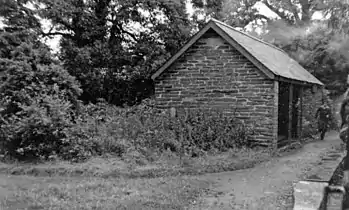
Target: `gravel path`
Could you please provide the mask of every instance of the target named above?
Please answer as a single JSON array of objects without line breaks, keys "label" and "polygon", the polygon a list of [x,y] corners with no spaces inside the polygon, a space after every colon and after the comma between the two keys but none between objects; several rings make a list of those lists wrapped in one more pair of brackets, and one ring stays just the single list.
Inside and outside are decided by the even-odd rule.
[{"label": "gravel path", "polygon": [[189,209],[198,210],[203,210],[207,209],[214,210],[237,209],[244,210],[246,209],[257,210],[280,209],[285,210],[292,209],[293,204],[292,191],[292,184],[307,177],[324,179],[325,176],[328,179],[336,166],[337,162],[336,158],[327,158],[330,157],[338,157],[341,153],[338,149],[341,143],[336,132],[332,132],[327,135],[325,141],[319,141],[307,144],[300,150],[293,154],[270,161],[251,169],[213,174],[208,174],[199,178],[210,180],[215,183],[208,191],[201,201]]}]

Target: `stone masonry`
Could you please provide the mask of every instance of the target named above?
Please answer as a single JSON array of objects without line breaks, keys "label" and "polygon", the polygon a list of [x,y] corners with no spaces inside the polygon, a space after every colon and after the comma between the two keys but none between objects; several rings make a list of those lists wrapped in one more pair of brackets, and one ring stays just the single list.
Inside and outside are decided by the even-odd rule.
[{"label": "stone masonry", "polygon": [[247,59],[217,34],[213,31],[208,31],[183,55],[165,72],[155,80],[155,95],[158,107],[163,108],[212,108],[225,110],[226,115],[235,113],[237,117],[249,124],[254,124],[257,133],[252,139],[264,145],[270,145],[276,137],[275,132],[277,129],[277,111],[275,115],[275,104],[277,104],[277,83],[269,79]]}]

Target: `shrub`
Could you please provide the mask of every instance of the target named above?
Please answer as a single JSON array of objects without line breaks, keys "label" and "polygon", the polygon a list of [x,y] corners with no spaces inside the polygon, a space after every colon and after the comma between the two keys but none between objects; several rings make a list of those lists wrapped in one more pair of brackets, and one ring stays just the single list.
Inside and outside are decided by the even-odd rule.
[{"label": "shrub", "polygon": [[70,127],[65,130],[65,141],[69,144],[65,147],[62,155],[65,159],[76,160],[76,161],[88,158],[90,156],[107,154],[107,153],[120,156],[128,150],[126,149],[131,147],[131,142],[124,139],[125,135],[123,135],[122,127],[123,121],[123,115],[120,109],[103,103],[95,104],[89,104],[81,107],[81,113],[75,121],[74,126]]},{"label": "shrub", "polygon": [[58,153],[66,144],[63,140],[65,136],[64,130],[72,126],[72,122],[77,113],[79,105],[77,98],[81,91],[75,79],[68,74],[65,70],[56,65],[44,66],[33,66],[25,62],[13,61],[3,63],[6,67],[6,74],[2,75],[3,82],[0,86],[0,107],[2,108],[0,114],[0,141],[5,151],[11,156],[21,159],[36,158],[47,158],[52,155]]},{"label": "shrub", "polygon": [[82,109],[82,115],[76,120],[76,124],[65,131],[67,142],[69,141],[71,146],[65,152],[65,156],[69,159],[74,158],[79,159],[93,155],[99,155],[110,153],[115,155],[122,156],[129,151],[135,150],[145,156],[151,154],[160,153],[167,149],[180,154],[185,154],[196,156],[203,152],[218,151],[226,151],[232,148],[239,148],[249,146],[249,137],[253,132],[252,127],[248,126],[233,116],[225,116],[222,110],[217,110],[213,111],[201,109],[195,110],[187,110],[187,113],[173,118],[164,111],[155,108],[147,101],[138,106],[123,108],[119,108],[102,103],[85,105]]},{"label": "shrub", "polygon": [[[142,149],[149,148],[159,149],[161,143],[160,143],[163,138],[154,138],[154,133],[158,134],[156,122],[166,121],[164,120],[159,120],[160,116],[152,115],[152,109],[146,108],[143,104],[139,107],[121,108],[109,105],[102,102],[103,103],[89,104],[81,107],[81,115],[76,120],[76,124],[73,126],[65,130],[66,137],[66,141],[69,141],[71,146],[66,148],[64,156],[68,159],[75,157],[76,160],[81,159],[87,156],[94,155],[111,154],[121,156],[130,150],[142,151]],[[161,132],[169,132],[162,129]]]},{"label": "shrub", "polygon": [[59,92],[57,95],[53,95],[43,94],[37,97],[31,98],[28,105],[24,104],[18,104],[19,111],[1,119],[0,123],[1,135],[1,141],[8,154],[20,159],[37,158],[47,158],[51,155],[59,151],[63,144],[62,140],[64,137],[64,129],[72,125],[70,113],[72,104],[61,97]]},{"label": "shrub", "polygon": [[183,127],[177,132],[184,132],[185,138],[183,144],[193,148],[205,151],[211,151],[209,150],[220,151],[225,151],[232,148],[240,148],[245,146],[249,146],[250,140],[249,142],[250,137],[253,133],[252,127],[246,125],[241,121],[232,115],[228,115],[222,110],[194,109],[183,111],[186,113],[178,118],[183,121],[182,125]]},{"label": "shrub", "polygon": [[0,85],[0,96],[1,104],[3,108],[2,115],[13,114],[20,110],[17,106],[20,104],[30,105],[32,98],[41,97],[42,94],[53,95],[59,92],[62,99],[67,100],[77,108],[79,104],[77,98],[81,94],[81,90],[75,78],[69,75],[66,70],[65,70],[58,65],[38,66],[33,67],[31,64],[25,62],[14,61],[10,61],[2,63],[6,69],[6,73],[1,75],[1,80],[3,81]]}]

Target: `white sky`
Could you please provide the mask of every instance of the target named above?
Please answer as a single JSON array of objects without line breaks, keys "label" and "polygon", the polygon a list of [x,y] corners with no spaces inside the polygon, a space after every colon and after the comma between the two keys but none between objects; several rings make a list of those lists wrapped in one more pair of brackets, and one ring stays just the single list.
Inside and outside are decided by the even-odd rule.
[{"label": "white sky", "polygon": [[[257,2],[255,6],[258,9],[259,13],[271,18],[275,18],[278,16],[263,4],[264,3]],[[59,44],[60,36],[56,36],[52,39],[47,39],[45,40],[46,42],[54,52],[57,52],[59,48]],[[312,18],[315,19],[320,19],[323,17],[321,13],[322,12],[315,12]],[[49,21],[45,20],[42,20],[43,25],[46,30],[44,31],[47,31],[49,27]],[[191,4],[187,4],[187,8],[189,13],[191,14],[193,13],[193,9]],[[0,17],[0,28],[3,27],[3,24]],[[252,27],[247,27],[250,28]]]}]

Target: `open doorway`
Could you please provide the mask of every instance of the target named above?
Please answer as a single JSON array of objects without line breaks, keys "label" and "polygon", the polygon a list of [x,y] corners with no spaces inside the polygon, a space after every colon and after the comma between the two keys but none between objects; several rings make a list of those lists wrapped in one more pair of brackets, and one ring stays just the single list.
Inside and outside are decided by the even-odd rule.
[{"label": "open doorway", "polygon": [[279,92],[278,115],[278,147],[284,146],[291,141],[289,140],[298,138],[299,134],[299,128],[298,130],[299,125],[300,107],[300,86],[293,85],[292,92],[289,83],[279,82]]},{"label": "open doorway", "polygon": [[280,82],[279,83],[279,90],[278,117],[278,147],[284,146],[287,142],[288,137],[289,117],[289,98],[290,100],[289,93],[290,91],[288,83]]},{"label": "open doorway", "polygon": [[301,105],[300,96],[300,89],[302,89],[298,86],[294,86],[293,90],[292,105],[292,120],[291,133],[291,137],[292,139],[296,139],[298,138],[300,134],[299,133],[300,129],[299,129]]}]

